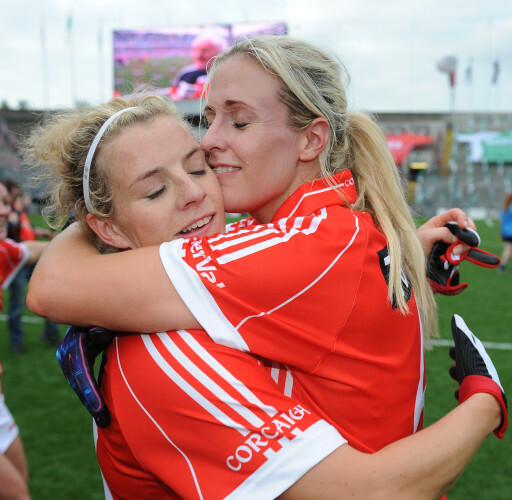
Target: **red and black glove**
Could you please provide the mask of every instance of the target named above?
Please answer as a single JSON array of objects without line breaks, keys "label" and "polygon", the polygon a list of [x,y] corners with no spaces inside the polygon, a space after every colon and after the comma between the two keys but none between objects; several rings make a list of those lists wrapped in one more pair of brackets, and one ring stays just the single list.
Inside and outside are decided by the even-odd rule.
[{"label": "red and black glove", "polygon": [[[469,284],[460,282],[459,266],[463,259],[483,267],[493,268],[498,267],[501,261],[499,257],[495,255],[477,248],[480,243],[480,238],[477,232],[471,229],[462,229],[454,220],[444,225],[456,236],[457,241],[451,244],[440,241],[435,243],[427,260],[427,277],[434,292],[446,295],[456,295],[462,292]],[[453,252],[454,247],[462,243],[473,247],[461,255],[455,255]]]},{"label": "red and black glove", "polygon": [[487,393],[493,395],[498,401],[502,410],[502,419],[500,425],[494,432],[499,439],[503,438],[508,425],[508,416],[507,399],[494,365],[481,342],[469,329],[462,318],[457,315],[453,315],[451,327],[455,346],[450,349],[450,356],[455,360],[456,364],[450,368],[450,374],[459,384],[459,388],[455,395],[460,404],[474,394],[479,393]]},{"label": "red and black glove", "polygon": [[110,344],[114,333],[102,328],[85,328],[70,326],[63,340],[56,353],[59,364],[69,384],[85,407],[93,417],[97,425],[102,428],[107,427],[110,421],[109,412],[99,389],[101,378],[101,366],[98,376],[98,380],[96,380],[94,369],[95,360]]}]

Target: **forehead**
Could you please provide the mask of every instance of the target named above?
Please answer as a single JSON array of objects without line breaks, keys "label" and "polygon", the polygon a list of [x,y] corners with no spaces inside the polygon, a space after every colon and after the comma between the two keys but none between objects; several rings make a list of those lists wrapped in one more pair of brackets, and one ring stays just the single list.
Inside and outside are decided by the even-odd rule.
[{"label": "forehead", "polygon": [[125,152],[137,151],[141,149],[148,150],[145,152],[158,152],[159,149],[170,148],[178,152],[185,147],[185,144],[195,140],[189,130],[176,118],[172,116],[159,116],[149,121],[132,124],[119,132],[103,146],[102,153],[110,154],[114,152],[121,155]]},{"label": "forehead", "polygon": [[212,73],[208,96],[208,106],[224,108],[232,102],[243,103],[256,108],[262,107],[267,108],[272,108],[278,100],[279,80],[247,56],[238,54],[220,63]]},{"label": "forehead", "polygon": [[171,116],[160,116],[148,122],[134,124],[125,128],[104,144],[98,155],[97,162],[111,176],[121,172],[127,175],[134,169],[142,167],[159,166],[176,161],[189,151],[197,142],[188,129],[177,119]]}]

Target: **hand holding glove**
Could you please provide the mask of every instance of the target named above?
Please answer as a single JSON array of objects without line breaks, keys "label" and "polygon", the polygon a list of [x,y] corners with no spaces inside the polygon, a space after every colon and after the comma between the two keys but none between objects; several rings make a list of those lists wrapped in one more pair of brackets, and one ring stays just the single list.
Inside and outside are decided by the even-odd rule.
[{"label": "hand holding glove", "polygon": [[[500,260],[498,256],[484,251],[477,248],[480,244],[480,238],[477,232],[469,228],[465,229],[460,228],[457,222],[453,221],[444,224],[458,240],[451,244],[440,241],[434,244],[427,260],[427,276],[434,292],[446,295],[456,295],[462,292],[468,285],[468,283],[460,283],[459,265],[464,259],[480,266],[493,268],[499,266]],[[462,243],[472,247],[461,255],[454,254],[453,249]]]}]

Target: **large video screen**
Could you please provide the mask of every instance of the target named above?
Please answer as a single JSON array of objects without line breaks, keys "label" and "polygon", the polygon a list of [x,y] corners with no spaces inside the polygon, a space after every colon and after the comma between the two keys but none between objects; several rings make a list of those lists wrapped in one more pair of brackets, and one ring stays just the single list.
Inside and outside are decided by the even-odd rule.
[{"label": "large video screen", "polygon": [[159,93],[167,95],[175,100],[196,99],[200,97],[205,80],[208,63],[218,52],[231,45],[239,38],[250,37],[259,34],[287,34],[286,23],[250,23],[179,26],[157,29],[113,30],[114,76],[114,95],[128,95],[133,93],[134,89],[148,84]]}]

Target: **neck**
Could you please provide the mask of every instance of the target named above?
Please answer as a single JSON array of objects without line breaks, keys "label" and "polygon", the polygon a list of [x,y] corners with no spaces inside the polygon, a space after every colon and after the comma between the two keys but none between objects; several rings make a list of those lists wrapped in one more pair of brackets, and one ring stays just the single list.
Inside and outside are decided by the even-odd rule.
[{"label": "neck", "polygon": [[313,162],[299,162],[297,166],[297,173],[287,189],[282,194],[263,206],[251,211],[250,214],[259,224],[265,224],[271,222],[276,212],[283,203],[287,199],[301,186],[306,183],[312,182],[320,177],[320,170],[319,161]]}]

